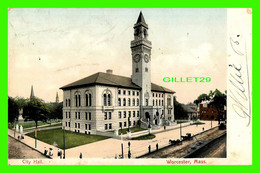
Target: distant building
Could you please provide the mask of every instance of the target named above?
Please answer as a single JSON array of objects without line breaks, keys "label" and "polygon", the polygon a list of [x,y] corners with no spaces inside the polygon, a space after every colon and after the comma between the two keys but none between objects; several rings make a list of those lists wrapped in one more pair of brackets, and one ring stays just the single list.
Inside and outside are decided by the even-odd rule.
[{"label": "distant building", "polygon": [[30,96],[30,100],[34,98],[35,97],[34,94],[33,85],[31,85],[31,91]]},{"label": "distant building", "polygon": [[226,120],[226,111],[225,107],[222,108],[218,114],[218,112],[217,108],[213,106],[206,104],[200,104],[199,107],[199,119],[202,120],[218,120],[218,115],[220,115],[220,120]]},{"label": "distant building", "polygon": [[148,39],[148,26],[145,21],[141,12],[134,27],[134,39],[131,43],[132,59],[132,77],[126,77],[113,74],[112,70],[109,70],[105,73],[99,72],[87,77],[62,87],[63,93],[63,119],[62,123],[66,130],[89,134],[95,134],[99,131],[110,131],[116,129],[131,127],[139,125],[146,129],[149,125],[153,128],[158,128],[165,124],[170,124],[174,123],[174,110],[173,97],[175,92],[162,86],[151,83],[151,43]]},{"label": "distant building", "polygon": [[196,104],[189,103],[191,104],[182,105],[183,108],[187,111],[188,115],[188,119],[191,120],[197,120],[198,119],[198,115],[197,106]]}]

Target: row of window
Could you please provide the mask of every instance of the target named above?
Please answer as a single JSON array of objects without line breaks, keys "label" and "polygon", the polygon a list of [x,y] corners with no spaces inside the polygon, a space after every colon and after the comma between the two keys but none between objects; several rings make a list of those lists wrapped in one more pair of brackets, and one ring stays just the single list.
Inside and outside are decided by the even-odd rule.
[{"label": "row of window", "polygon": [[[91,124],[85,124],[85,130],[91,130]],[[80,125],[82,124],[79,123],[75,123],[75,128],[79,128],[80,130]],[[65,126],[68,127],[70,127],[70,122],[65,122]]]},{"label": "row of window", "polygon": [[163,100],[153,100],[153,106],[163,106],[164,105]]},{"label": "row of window", "polygon": [[[92,116],[91,118],[91,112],[85,112],[85,120],[91,120]],[[75,119],[81,119],[81,112],[75,112]],[[66,113],[66,118],[69,118],[70,120],[71,116],[70,112],[66,112],[65,115]]]},{"label": "row of window", "polygon": [[[132,104],[131,105],[131,100],[132,99],[128,98],[127,105],[130,106],[139,106],[139,101],[138,97],[137,99],[133,98],[132,100]],[[120,99],[122,98],[118,98],[118,106],[126,106],[126,98]]]},{"label": "row of window", "polygon": [[[109,124],[104,124],[104,129],[107,130],[111,130],[112,128],[112,123],[107,123]],[[119,122],[119,126],[120,128],[123,127],[127,127],[127,122],[126,121],[124,122]],[[133,126],[135,126],[137,122],[138,121],[133,121]],[[130,120],[129,122],[129,126],[132,126],[132,122]]]},{"label": "row of window", "polygon": [[[128,111],[128,117],[132,117],[131,116],[132,113],[133,117],[139,117],[139,111]],[[120,110],[118,113],[118,117],[119,119],[122,118],[122,112],[123,114],[123,118],[127,118],[126,117],[127,112],[125,111],[121,112]]]},{"label": "row of window", "polygon": [[126,91],[130,97],[131,94],[132,92],[132,96],[135,96],[135,93],[138,97],[139,95],[139,91],[134,91],[130,92],[132,91],[120,90],[119,88],[118,93],[119,95],[123,94],[121,95],[126,95]]},{"label": "row of window", "polygon": [[[92,95],[90,93],[86,93],[85,96],[85,106],[92,106]],[[81,95],[77,92],[75,95],[75,105],[76,107],[81,106]],[[69,99],[65,99],[65,107],[71,106],[71,100]]]},{"label": "row of window", "polygon": [[153,93],[153,97],[162,97],[163,98],[164,97],[163,94],[157,93]]}]

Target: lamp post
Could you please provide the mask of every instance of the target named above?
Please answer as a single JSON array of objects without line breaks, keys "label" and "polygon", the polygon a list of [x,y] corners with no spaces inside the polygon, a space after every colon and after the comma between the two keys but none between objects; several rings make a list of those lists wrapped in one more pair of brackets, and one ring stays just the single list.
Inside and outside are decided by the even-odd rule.
[{"label": "lamp post", "polygon": [[121,128],[121,149],[122,153],[120,154],[122,154],[122,158],[124,158],[123,146],[123,142],[122,131],[122,125]]},{"label": "lamp post", "polygon": [[181,124],[183,123],[180,123],[180,139],[181,141],[182,133],[182,128]]},{"label": "lamp post", "polygon": [[36,127],[35,134],[35,148],[37,148],[37,129]]}]

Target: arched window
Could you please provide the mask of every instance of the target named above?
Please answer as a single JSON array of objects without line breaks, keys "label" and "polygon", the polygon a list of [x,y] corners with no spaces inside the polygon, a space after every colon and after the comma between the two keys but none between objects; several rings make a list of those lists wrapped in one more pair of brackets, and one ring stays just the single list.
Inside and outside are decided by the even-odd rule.
[{"label": "arched window", "polygon": [[[78,107],[76,106],[81,106],[81,96],[80,92],[76,91],[78,92],[75,92],[75,106]],[[69,101],[69,106],[70,104],[70,99]]]},{"label": "arched window", "polygon": [[86,106],[90,105],[89,104],[89,98],[88,93],[84,96],[86,96]]},{"label": "arched window", "polygon": [[168,96],[167,99],[167,105],[171,105],[171,96]]},{"label": "arched window", "polygon": [[92,96],[93,95],[89,94],[89,106],[92,106]]},{"label": "arched window", "polygon": [[106,105],[111,106],[111,96],[112,95],[108,94],[107,101],[108,104]]},{"label": "arched window", "polygon": [[112,106],[112,95],[110,90],[106,89],[103,93],[103,105],[106,106]]},{"label": "arched window", "polygon": [[107,106],[107,95],[105,94],[103,95],[104,101],[104,106]]}]

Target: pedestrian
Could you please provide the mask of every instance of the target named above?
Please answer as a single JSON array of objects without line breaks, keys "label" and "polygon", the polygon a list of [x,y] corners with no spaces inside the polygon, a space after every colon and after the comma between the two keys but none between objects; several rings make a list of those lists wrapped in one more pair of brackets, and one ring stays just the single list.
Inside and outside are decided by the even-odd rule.
[{"label": "pedestrian", "polygon": [[158,142],[156,145],[156,149],[158,152]]},{"label": "pedestrian", "polygon": [[82,153],[80,151],[80,155],[79,158],[82,159]]},{"label": "pedestrian", "polygon": [[166,125],[164,125],[164,130],[166,130]]},{"label": "pedestrian", "polygon": [[202,129],[204,132],[204,127]]},{"label": "pedestrian", "polygon": [[148,151],[150,154],[151,150],[151,145],[149,145],[148,147]]}]

